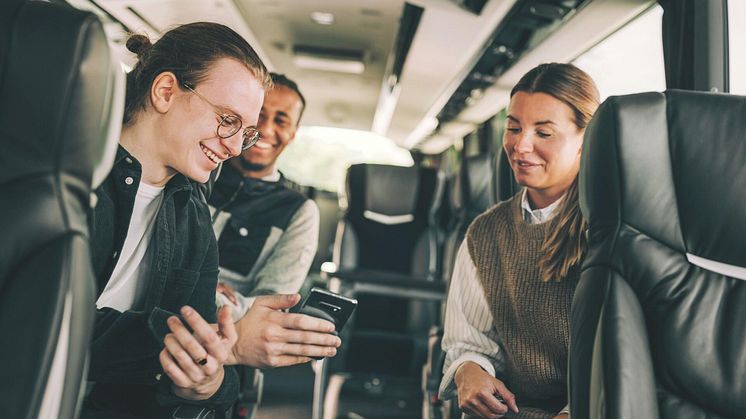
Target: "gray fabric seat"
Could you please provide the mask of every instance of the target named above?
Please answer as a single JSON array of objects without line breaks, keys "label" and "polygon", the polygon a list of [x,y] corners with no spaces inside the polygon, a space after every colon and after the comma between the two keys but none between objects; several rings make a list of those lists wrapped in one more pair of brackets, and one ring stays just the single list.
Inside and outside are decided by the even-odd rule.
[{"label": "gray fabric seat", "polygon": [[589,223],[589,250],[572,306],[570,357],[570,390],[572,419],[599,418],[743,418],[746,412],[746,188],[746,98],[722,94],[670,91],[609,98],[599,109],[586,133],[580,179],[580,206]]}]

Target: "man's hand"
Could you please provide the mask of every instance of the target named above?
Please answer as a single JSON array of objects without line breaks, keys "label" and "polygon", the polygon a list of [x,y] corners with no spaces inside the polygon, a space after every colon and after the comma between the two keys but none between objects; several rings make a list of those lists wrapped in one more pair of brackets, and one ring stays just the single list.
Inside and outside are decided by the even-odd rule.
[{"label": "man's hand", "polygon": [[181,311],[184,318],[194,332],[190,333],[177,317],[170,317],[167,322],[171,331],[164,339],[165,348],[161,351],[159,359],[164,372],[170,377],[173,383],[173,393],[180,397],[193,400],[202,400],[211,397],[221,386],[224,376],[223,365],[227,359],[237,338],[235,328],[231,320],[230,309],[224,308],[219,312],[217,330],[209,325],[191,307],[185,306]]},{"label": "man's hand", "polygon": [[[467,361],[458,368],[455,375],[455,380],[457,388],[459,409],[470,415],[482,418],[499,418],[506,414],[509,409],[517,413],[519,412],[514,396],[501,381],[492,376],[475,363]],[[505,402],[501,402],[496,396],[500,396]]]},{"label": "man's hand", "polygon": [[231,286],[220,281],[217,285],[216,291],[221,294],[225,295],[232,304],[237,305],[237,299],[234,291]]},{"label": "man's hand", "polygon": [[294,306],[300,301],[300,295],[277,295],[257,297],[250,310],[235,324],[239,338],[227,363],[247,365],[260,368],[287,366],[307,362],[313,357],[331,357],[336,355],[336,348],[341,345],[341,339],[331,334],[335,329],[333,323],[302,314],[288,313],[280,311]]}]

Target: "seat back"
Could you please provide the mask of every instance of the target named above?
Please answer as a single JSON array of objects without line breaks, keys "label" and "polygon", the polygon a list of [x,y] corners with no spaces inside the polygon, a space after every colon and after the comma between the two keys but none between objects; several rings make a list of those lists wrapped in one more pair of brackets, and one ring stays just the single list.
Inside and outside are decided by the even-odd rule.
[{"label": "seat back", "polygon": [[513,196],[519,189],[504,151],[501,147],[496,155],[489,153],[466,157],[462,160],[458,175],[451,184],[450,197],[450,204],[457,220],[447,235],[444,246],[443,265],[443,275],[446,281],[450,280],[457,251],[471,222],[479,215],[500,201],[506,200]]},{"label": "seat back", "polygon": [[[350,166],[347,181],[347,208],[337,232],[333,261],[343,270],[386,272],[410,276],[417,281],[439,281],[439,252],[435,228],[437,207],[442,191],[442,179],[435,169],[368,164]],[[348,370],[409,375],[418,374],[425,358],[427,335],[430,326],[438,322],[439,311],[437,302],[378,295],[357,295],[359,303],[348,348],[344,369]]]},{"label": "seat back", "polygon": [[496,184],[497,190],[496,194],[498,202],[507,200],[514,196],[522,187],[516,182],[514,174],[510,165],[509,158],[502,147],[500,147],[497,160],[497,177]]},{"label": "seat back", "polygon": [[403,167],[374,164],[356,164],[349,168],[347,179],[347,207],[335,239],[334,261],[342,269],[367,269],[384,270],[403,274],[424,275],[435,275],[437,263],[430,236],[440,185],[437,171],[429,168]]},{"label": "seat back", "polygon": [[87,214],[92,202],[92,188],[104,179],[113,161],[124,105],[124,77],[119,66],[112,61],[102,26],[94,14],[78,11],[68,6],[38,1],[15,2],[0,4],[0,143],[3,151],[0,155],[0,237],[0,328],[5,336],[0,354],[0,403],[4,417],[23,418],[74,417],[84,377],[85,362],[94,312],[94,286],[88,240]]},{"label": "seat back", "polygon": [[333,249],[336,227],[339,221],[341,212],[339,206],[339,201],[337,193],[321,190],[316,190],[313,196],[313,199],[319,209],[320,219],[318,247],[311,268],[311,273],[318,273],[323,263],[332,260]]},{"label": "seat back", "polygon": [[722,94],[672,91],[609,98],[599,109],[586,132],[580,177],[580,204],[589,225],[589,252],[584,262],[571,313],[570,389],[572,418],[685,418],[744,417],[746,402],[746,209],[746,98]]},{"label": "seat back", "polygon": [[456,219],[446,237],[444,245],[443,264],[443,277],[448,282],[452,273],[456,254],[470,222],[479,214],[496,203],[496,173],[495,156],[491,153],[464,158],[457,174],[449,186],[451,186],[449,195],[452,212]]}]

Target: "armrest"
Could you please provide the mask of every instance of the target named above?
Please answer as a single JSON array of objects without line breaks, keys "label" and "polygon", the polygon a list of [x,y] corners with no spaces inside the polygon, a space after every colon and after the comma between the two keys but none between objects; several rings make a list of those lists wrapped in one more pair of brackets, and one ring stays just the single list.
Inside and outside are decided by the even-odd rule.
[{"label": "armrest", "polygon": [[440,301],[444,299],[446,286],[442,281],[434,281],[422,276],[413,276],[386,271],[366,270],[341,270],[329,274],[329,276],[349,285],[357,292],[423,300],[433,300]]},{"label": "armrest", "polygon": [[443,369],[446,353],[442,349],[441,345],[443,336],[443,328],[435,326],[431,329],[428,344],[428,360],[423,369],[423,389],[429,396],[430,403],[439,402],[438,395],[439,386],[443,376]]}]

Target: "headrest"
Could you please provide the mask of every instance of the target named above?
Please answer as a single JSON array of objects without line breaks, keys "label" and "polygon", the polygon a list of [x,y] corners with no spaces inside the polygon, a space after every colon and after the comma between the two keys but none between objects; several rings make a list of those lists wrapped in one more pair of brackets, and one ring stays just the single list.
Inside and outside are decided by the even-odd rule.
[{"label": "headrest", "polygon": [[681,252],[712,262],[743,267],[746,253],[746,123],[746,98],[734,95],[681,91],[668,91],[664,93],[647,93],[609,98],[601,105],[585,134],[580,181],[581,207],[594,231],[603,232],[625,224]]},{"label": "headrest", "polygon": [[498,202],[507,200],[517,194],[522,187],[517,183],[512,169],[510,163],[509,158],[503,147],[501,147],[497,159],[497,173],[496,177],[497,181],[497,193],[496,198]]},{"label": "headrest", "polygon": [[496,190],[495,186],[496,164],[494,155],[490,153],[467,157],[463,159],[458,176],[454,185],[455,203],[462,208],[468,213],[478,214],[485,211],[497,202],[495,194]]},{"label": "headrest", "polygon": [[52,173],[63,175],[70,183],[79,185],[81,192],[89,192],[96,166],[96,181],[100,181],[110,166],[116,146],[111,139],[120,129],[121,113],[117,114],[123,105],[123,85],[120,66],[113,61],[101,23],[93,14],[69,8],[68,13],[59,13],[60,5],[45,2],[29,1],[21,6],[12,25],[1,30],[12,31],[2,70],[2,84],[0,88],[0,135],[3,151],[0,155],[0,184]]},{"label": "headrest", "polygon": [[[364,218],[387,225],[407,223],[413,221],[419,208],[431,209],[434,199],[433,189],[437,178],[437,170],[429,169],[372,164],[357,164],[350,167],[348,171],[347,186],[347,196],[350,212],[361,212]],[[427,197],[422,193],[429,190]],[[429,187],[422,188],[423,184]]]}]

